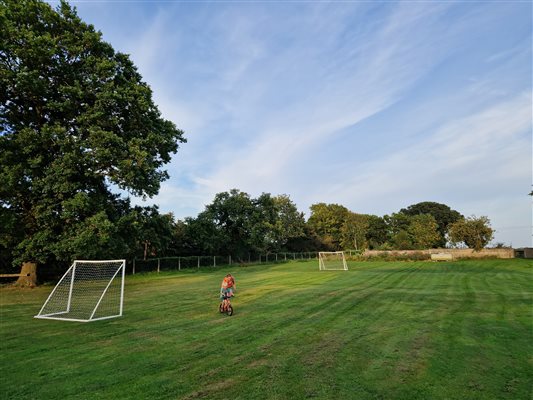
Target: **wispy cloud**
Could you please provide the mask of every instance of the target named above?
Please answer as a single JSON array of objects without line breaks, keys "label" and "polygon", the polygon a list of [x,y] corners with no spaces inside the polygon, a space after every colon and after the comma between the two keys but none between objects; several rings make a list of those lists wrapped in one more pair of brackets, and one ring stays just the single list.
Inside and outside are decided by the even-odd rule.
[{"label": "wispy cloud", "polygon": [[[435,14],[437,10],[425,10],[406,18],[409,11],[401,7],[386,18],[380,32],[365,32],[354,36],[333,50],[319,47],[322,42],[332,40],[325,34],[319,34],[317,46],[319,50],[305,50],[296,38],[296,49],[287,49],[268,64],[269,70],[260,69],[250,72],[260,82],[265,79],[274,85],[275,93],[281,97],[288,92],[278,85],[269,71],[285,70],[290,77],[284,77],[285,81],[302,82],[295,101],[278,102],[273,113],[271,108],[267,120],[251,121],[246,127],[248,135],[245,141],[220,148],[220,168],[204,181],[215,191],[223,190],[234,185],[254,191],[271,186],[274,181],[284,179],[290,165],[313,147],[324,145],[342,129],[355,124],[381,111],[400,99],[410,87],[428,71],[432,63],[418,63],[421,50],[427,55],[434,55],[432,64],[438,62],[440,58],[410,30],[407,21],[420,19]],[[259,110],[242,105],[233,117],[239,119],[239,112],[251,111],[252,115],[257,116]],[[341,19],[328,25],[346,28],[349,22]],[[337,27],[335,35],[341,36],[346,33]],[[271,97],[262,101],[273,101]],[[361,48],[358,43],[366,43]],[[330,60],[336,59],[332,66]],[[285,29],[297,29],[292,26]]]},{"label": "wispy cloud", "polygon": [[[441,193],[445,191],[456,192],[476,198],[486,195],[487,189],[498,193],[501,180],[506,179],[512,182],[528,177],[531,160],[527,157],[530,152],[531,112],[531,94],[523,93],[507,101],[494,105],[475,114],[458,120],[453,120],[428,133],[426,138],[407,148],[400,147],[398,151],[381,158],[359,165],[357,177],[345,185],[350,188],[342,191],[341,197],[348,201],[353,197],[353,189],[357,192],[357,198],[364,204],[369,204],[372,198],[386,199],[404,193],[409,197],[415,197],[426,194]],[[491,186],[495,189],[482,188],[486,185]]]}]

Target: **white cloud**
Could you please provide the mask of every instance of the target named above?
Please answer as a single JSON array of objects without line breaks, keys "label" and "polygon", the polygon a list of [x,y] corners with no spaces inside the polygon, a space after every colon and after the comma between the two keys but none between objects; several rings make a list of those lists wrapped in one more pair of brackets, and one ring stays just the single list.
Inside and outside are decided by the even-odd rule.
[{"label": "white cloud", "polygon": [[[270,111],[267,119],[252,121],[246,126],[248,137],[239,143],[231,143],[226,147],[219,147],[217,158],[218,166],[213,174],[205,177],[205,181],[212,192],[237,187],[254,192],[274,186],[274,182],[286,179],[292,165],[296,164],[301,155],[318,145],[326,145],[337,132],[383,110],[396,101],[408,90],[417,79],[424,76],[431,64],[439,61],[438,55],[430,62],[420,63],[419,51],[433,55],[430,43],[419,38],[405,21],[418,20],[436,13],[435,8],[428,8],[414,13],[405,8],[400,8],[377,33],[373,32],[351,38],[352,42],[343,44],[334,54],[342,59],[324,70],[316,64],[332,56],[328,51],[314,51],[299,47],[276,55],[276,60],[268,63],[270,70],[293,70],[293,65],[301,65],[301,70],[292,72],[295,81],[299,80],[301,75],[318,74],[319,81],[310,80],[311,88],[302,88],[297,102],[288,102],[274,112]],[[233,99],[228,100],[234,103],[235,113],[234,118],[240,118],[239,112],[256,115],[261,111]],[[261,69],[251,72],[259,81],[271,79],[269,72]],[[256,89],[253,85],[244,91],[248,94]],[[258,84],[258,91],[262,92],[262,84]],[[329,27],[340,25],[331,22]],[[359,47],[359,43],[365,43],[365,46]],[[376,34],[377,40],[370,36]],[[283,88],[279,87],[281,97]]]}]

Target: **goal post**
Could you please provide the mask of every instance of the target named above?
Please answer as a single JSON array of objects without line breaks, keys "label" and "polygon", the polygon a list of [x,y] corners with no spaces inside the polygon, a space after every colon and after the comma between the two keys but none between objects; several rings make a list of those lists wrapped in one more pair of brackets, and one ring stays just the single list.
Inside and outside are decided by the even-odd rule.
[{"label": "goal post", "polygon": [[35,318],[62,320],[70,321],[87,322],[118,317],[122,316],[123,310],[125,270],[126,260],[75,260],[59,281],[50,294]]},{"label": "goal post", "polygon": [[343,251],[337,251],[333,252],[318,252],[319,258],[319,270],[348,270],[348,267],[346,261],[345,255]]}]

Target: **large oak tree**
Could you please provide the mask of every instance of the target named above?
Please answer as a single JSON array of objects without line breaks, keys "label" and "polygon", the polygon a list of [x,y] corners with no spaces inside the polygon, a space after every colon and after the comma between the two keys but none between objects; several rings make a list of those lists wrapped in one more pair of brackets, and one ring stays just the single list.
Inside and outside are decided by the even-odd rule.
[{"label": "large oak tree", "polygon": [[169,177],[162,168],[185,140],[183,133],[170,121],[163,119],[152,99],[151,89],[143,80],[128,55],[115,51],[92,26],[83,22],[72,8],[63,0],[55,10],[49,4],[36,0],[0,0],[0,250],[9,251],[16,262],[32,260],[46,263],[50,258],[67,260],[75,254],[98,255],[98,249],[113,253],[125,251],[119,237],[125,238],[132,223],[129,203],[112,192],[111,187],[118,187],[136,195],[149,196],[157,194],[161,182]]}]

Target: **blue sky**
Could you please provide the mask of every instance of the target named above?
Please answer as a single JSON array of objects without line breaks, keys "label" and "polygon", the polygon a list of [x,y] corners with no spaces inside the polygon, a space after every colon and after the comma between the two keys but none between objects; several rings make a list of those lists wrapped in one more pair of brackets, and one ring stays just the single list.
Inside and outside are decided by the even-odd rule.
[{"label": "blue sky", "polygon": [[153,98],[164,116],[183,129],[188,140],[167,167],[171,178],[163,184],[159,195],[147,201],[135,200],[137,204],[158,204],[162,212],[173,212],[177,218],[194,217],[220,192],[237,188],[255,197],[264,192],[287,195],[309,217],[309,205],[320,202],[341,204],[355,212],[383,216],[424,200],[444,203],[465,215],[488,216],[496,233],[494,241],[516,246],[532,246],[532,149],[532,5],[530,1],[481,2],[425,1],[383,2],[351,1],[336,2],[316,1],[74,1],[80,17],[100,30],[117,51],[128,53],[153,91]]}]

